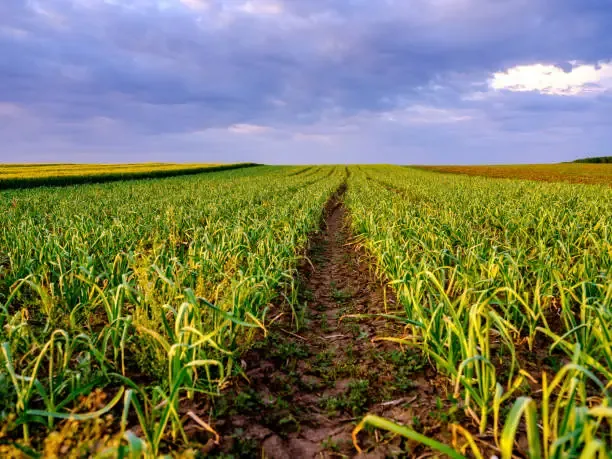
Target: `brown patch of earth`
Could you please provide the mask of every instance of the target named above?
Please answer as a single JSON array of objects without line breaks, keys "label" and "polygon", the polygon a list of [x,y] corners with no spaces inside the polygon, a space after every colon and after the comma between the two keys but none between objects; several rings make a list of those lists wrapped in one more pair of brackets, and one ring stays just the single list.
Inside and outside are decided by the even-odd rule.
[{"label": "brown patch of earth", "polygon": [[[285,313],[268,328],[269,335],[244,355],[242,363],[250,383],[238,379],[216,402],[212,423],[223,439],[214,454],[223,457],[307,458],[322,457],[353,457],[358,454],[352,443],[351,434],[357,422],[367,413],[383,416],[450,444],[450,434],[447,427],[449,414],[446,378],[439,378],[420,354],[399,348],[399,344],[373,339],[379,337],[401,337],[404,333],[404,324],[382,317],[350,317],[356,315],[400,312],[394,296],[375,276],[366,257],[352,242],[349,217],[342,201],[344,185],[327,205],[321,231],[310,239],[309,262],[300,268],[301,304],[293,314],[288,305]],[[364,452],[360,457],[383,457],[432,456],[420,445],[380,432],[365,432],[359,435]],[[296,317],[300,327],[293,326]]]}]

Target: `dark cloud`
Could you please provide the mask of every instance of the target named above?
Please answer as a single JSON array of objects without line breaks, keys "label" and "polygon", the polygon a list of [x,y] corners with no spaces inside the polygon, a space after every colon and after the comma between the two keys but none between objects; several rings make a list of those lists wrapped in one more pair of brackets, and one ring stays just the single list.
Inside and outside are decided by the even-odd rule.
[{"label": "dark cloud", "polygon": [[[523,140],[541,149],[551,127],[573,127],[598,142],[612,104],[608,95],[571,97],[524,93],[490,94],[487,81],[491,74],[513,66],[540,62],[556,64],[570,72],[574,61],[591,64],[612,59],[612,6],[605,0],[424,0],[406,1],[312,0],[123,0],[3,0],[0,4],[0,140],[7,146],[0,160],[31,157],[51,145],[55,155],[71,155],[73,151],[90,151],[88,160],[98,160],[103,153],[117,148],[140,158],[150,152],[173,160],[181,150],[188,161],[206,144],[220,156],[225,148],[234,148],[234,155],[249,157],[277,152],[279,162],[287,162],[282,148],[307,151],[315,142],[327,142],[320,150],[340,159],[353,159],[346,149],[360,150],[360,160],[367,160],[366,147],[386,146],[389,160],[404,161],[403,146],[416,153],[429,149],[443,160],[445,152],[465,144],[463,162],[479,159],[469,147],[475,134],[487,139],[491,148],[508,141],[507,132],[542,132],[541,141]],[[407,124],[391,124],[383,117],[416,106],[438,110],[407,115]],[[227,129],[236,124],[267,126],[257,137]],[[358,126],[349,134],[342,126]]]}]

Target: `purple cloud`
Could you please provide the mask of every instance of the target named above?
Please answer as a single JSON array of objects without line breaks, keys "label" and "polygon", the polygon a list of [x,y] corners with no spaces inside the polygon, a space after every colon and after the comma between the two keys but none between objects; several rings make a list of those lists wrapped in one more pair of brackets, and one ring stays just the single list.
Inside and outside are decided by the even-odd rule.
[{"label": "purple cloud", "polygon": [[499,0],[430,0],[369,2],[337,0],[121,0],[4,0],[0,5],[0,140],[3,144],[0,161],[174,161],[349,162],[446,163],[563,161],[588,152],[609,153],[612,95],[606,82],[595,94],[560,95],[524,80],[518,86],[528,91],[503,90],[491,84],[494,75],[517,68],[527,68],[519,78],[529,78],[534,65],[555,66],[567,73],[580,66],[606,66],[612,59],[612,6],[602,0]]}]

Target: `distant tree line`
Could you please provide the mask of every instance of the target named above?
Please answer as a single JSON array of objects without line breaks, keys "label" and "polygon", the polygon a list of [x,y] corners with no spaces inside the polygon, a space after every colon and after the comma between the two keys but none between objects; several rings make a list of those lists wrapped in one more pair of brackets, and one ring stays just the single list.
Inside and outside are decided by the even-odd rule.
[{"label": "distant tree line", "polygon": [[612,163],[612,156],[603,156],[599,157],[592,157],[578,159],[572,162],[576,163]]}]

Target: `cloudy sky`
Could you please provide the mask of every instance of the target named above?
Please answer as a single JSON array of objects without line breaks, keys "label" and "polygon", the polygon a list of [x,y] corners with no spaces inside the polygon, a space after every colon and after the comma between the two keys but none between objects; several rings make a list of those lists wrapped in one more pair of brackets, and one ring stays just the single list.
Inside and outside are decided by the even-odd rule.
[{"label": "cloudy sky", "polygon": [[608,0],[0,0],[0,162],[252,161],[278,163],[365,162],[414,163],[488,163],[557,162],[582,156],[612,154],[612,2]]}]

